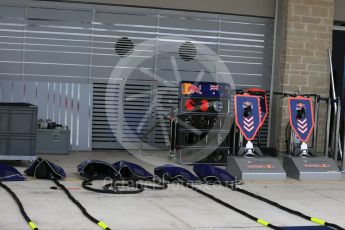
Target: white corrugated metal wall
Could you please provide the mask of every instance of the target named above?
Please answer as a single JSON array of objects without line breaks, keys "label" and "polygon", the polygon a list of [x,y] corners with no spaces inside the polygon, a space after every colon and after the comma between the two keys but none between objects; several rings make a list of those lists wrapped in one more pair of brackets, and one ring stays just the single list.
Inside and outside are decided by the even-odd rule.
[{"label": "white corrugated metal wall", "polygon": [[[219,63],[226,64],[238,88],[253,86],[270,89],[273,31],[273,18],[264,18],[138,8],[38,1],[22,1],[18,0],[0,6],[0,101],[24,101],[39,105],[39,118],[50,118],[71,128],[71,142],[73,149],[80,150],[95,148],[121,148],[123,144],[135,147],[138,138],[152,124],[177,103],[177,81],[195,79],[200,76],[201,62],[207,62],[208,70],[202,72],[203,79],[231,76],[217,69]],[[114,47],[117,41],[125,36],[133,42],[135,52],[138,44],[146,41],[138,57],[132,56],[139,64],[128,64],[119,66],[123,57],[116,55]],[[167,125],[166,123],[147,138],[147,143],[152,146],[163,147],[167,145]],[[196,45],[198,55],[193,60],[185,61],[178,54],[179,47],[187,39]],[[109,76],[113,76],[117,79],[108,84]],[[128,75],[127,81],[123,79],[122,75]],[[209,51],[200,50],[204,45]]]}]

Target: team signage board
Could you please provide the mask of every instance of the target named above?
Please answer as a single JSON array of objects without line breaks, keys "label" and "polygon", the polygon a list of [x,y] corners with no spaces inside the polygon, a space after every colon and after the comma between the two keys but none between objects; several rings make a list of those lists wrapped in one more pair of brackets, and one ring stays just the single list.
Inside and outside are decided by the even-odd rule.
[{"label": "team signage board", "polygon": [[261,126],[261,121],[260,116],[261,118],[260,109],[260,100],[258,96],[255,96],[247,94],[239,95],[240,94],[236,95],[235,96],[234,100],[235,108],[235,117],[236,123],[238,127],[239,128],[246,139],[246,140],[250,141],[254,139],[258,131]]},{"label": "team signage board", "polygon": [[249,88],[245,90],[245,92],[251,95],[254,95],[259,97],[260,101],[260,106],[261,118],[260,116],[261,122],[260,126],[261,128],[264,123],[266,118],[267,118],[268,112],[268,104],[267,100],[266,91],[262,89],[258,88]]},{"label": "team signage board", "polygon": [[314,126],[314,118],[313,109],[312,102],[313,104],[312,98],[307,98],[299,96],[295,97],[292,97],[288,98],[288,105],[290,120],[290,124],[300,141],[304,142],[308,141],[312,133]]}]

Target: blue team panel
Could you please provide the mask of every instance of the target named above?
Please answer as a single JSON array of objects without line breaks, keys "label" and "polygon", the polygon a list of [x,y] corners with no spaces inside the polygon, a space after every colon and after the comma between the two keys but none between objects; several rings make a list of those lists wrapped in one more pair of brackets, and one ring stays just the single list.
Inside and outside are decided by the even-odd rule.
[{"label": "blue team panel", "polygon": [[261,122],[261,126],[262,126],[268,114],[267,104],[267,100],[266,95],[264,96],[259,96],[260,102],[260,106],[261,118],[260,116]]},{"label": "blue team panel", "polygon": [[255,88],[249,88],[251,89],[246,89],[246,93],[250,94],[251,95],[255,95],[259,97],[260,101],[260,106],[261,118],[260,116],[261,122],[261,127],[265,121],[266,118],[268,114],[268,107],[267,100],[266,91],[261,89]]},{"label": "blue team panel", "polygon": [[297,136],[300,140],[301,141],[307,142],[311,135],[314,127],[314,116],[313,112],[312,99],[310,98],[297,97],[293,98],[288,98],[288,103],[290,119],[290,124]]},{"label": "blue team panel", "polygon": [[238,127],[239,128],[246,139],[247,140],[253,140],[255,137],[260,127],[261,120],[260,117],[260,101],[258,96],[244,95],[235,95],[235,109],[236,123]]}]

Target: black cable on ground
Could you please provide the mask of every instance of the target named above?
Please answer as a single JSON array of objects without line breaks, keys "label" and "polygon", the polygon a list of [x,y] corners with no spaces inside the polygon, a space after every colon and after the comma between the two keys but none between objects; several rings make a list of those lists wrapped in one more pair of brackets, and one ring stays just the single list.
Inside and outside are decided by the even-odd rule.
[{"label": "black cable on ground", "polygon": [[110,228],[103,222],[98,220],[89,214],[85,208],[86,207],[83,207],[81,203],[75,199],[66,187],[57,180],[58,179],[53,178],[54,183],[63,190],[68,197],[81,211],[89,220],[96,224],[100,227],[104,229],[105,230],[110,230]]},{"label": "black cable on ground", "polygon": [[289,213],[300,217],[309,221],[311,221],[320,225],[331,227],[338,230],[345,230],[345,229],[335,224],[331,223],[329,223],[320,219],[306,215],[300,212],[289,208],[278,203],[268,199],[261,196],[248,191],[237,187],[226,185],[225,186],[227,187],[244,194],[264,202],[269,204],[280,209],[285,211]]},{"label": "black cable on ground", "polygon": [[188,188],[193,190],[206,197],[238,213],[264,226],[268,227],[272,229],[276,229],[279,230],[283,228],[274,225],[262,219],[258,218],[255,217],[248,213],[229,204],[217,198],[212,195],[201,190],[193,186],[187,182],[179,182],[179,183]]},{"label": "black cable on ground", "polygon": [[38,230],[38,229],[34,223],[31,220],[27,214],[21,202],[15,193],[7,186],[0,181],[0,186],[4,189],[10,194],[17,204],[19,208],[21,213],[25,220],[31,228],[33,230]]}]

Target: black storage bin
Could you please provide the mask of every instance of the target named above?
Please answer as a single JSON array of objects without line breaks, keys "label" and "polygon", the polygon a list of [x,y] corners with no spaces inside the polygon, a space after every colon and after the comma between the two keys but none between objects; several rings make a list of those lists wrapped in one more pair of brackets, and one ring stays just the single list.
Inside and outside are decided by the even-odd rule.
[{"label": "black storage bin", "polygon": [[0,133],[27,133],[25,134],[31,133],[35,133],[37,121],[37,106],[27,103],[0,103]]},{"label": "black storage bin", "polygon": [[8,134],[6,135],[0,134],[0,155],[5,155],[26,156],[35,156],[36,142],[36,136],[31,134]]},{"label": "black storage bin", "polygon": [[37,115],[37,106],[27,103],[0,103],[0,160],[34,160],[36,157],[36,137]]}]

